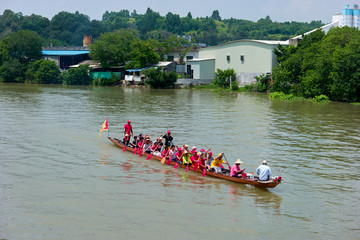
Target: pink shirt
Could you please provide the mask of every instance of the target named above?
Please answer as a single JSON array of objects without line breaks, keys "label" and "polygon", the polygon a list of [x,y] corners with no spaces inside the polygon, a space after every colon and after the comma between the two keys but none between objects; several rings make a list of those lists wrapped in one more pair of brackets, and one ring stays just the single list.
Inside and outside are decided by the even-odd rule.
[{"label": "pink shirt", "polygon": [[236,175],[236,172],[239,171],[240,171],[240,165],[235,164],[231,167],[230,176],[232,176]]}]

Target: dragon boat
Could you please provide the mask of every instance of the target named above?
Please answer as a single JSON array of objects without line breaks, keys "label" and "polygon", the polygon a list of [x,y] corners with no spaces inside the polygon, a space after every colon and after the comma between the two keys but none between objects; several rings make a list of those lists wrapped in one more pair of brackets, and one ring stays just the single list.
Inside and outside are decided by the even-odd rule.
[{"label": "dragon boat", "polygon": [[[209,171],[208,172],[207,170],[205,175],[201,169],[196,169],[196,171],[193,167],[189,167],[189,170],[200,174],[203,174],[204,177],[210,176],[211,177],[218,178],[230,181],[237,183],[253,185],[254,186],[264,188],[274,188],[279,184],[281,183],[281,177],[277,177],[273,179],[269,179],[268,181],[260,181],[256,176],[245,178],[230,177],[230,172],[229,170],[225,170],[225,171],[221,173],[217,173]],[[115,145],[124,150],[134,153],[135,149],[133,147],[127,146],[124,145],[121,140],[115,138],[109,137],[108,138],[109,140],[115,144]],[[142,157],[144,157],[148,158],[150,154],[151,159],[159,161],[163,160],[162,159],[162,157],[154,155],[147,153],[141,154]],[[171,161],[169,165],[175,165],[176,163],[177,162]],[[181,164],[177,165],[182,168],[186,168],[186,166]]]}]

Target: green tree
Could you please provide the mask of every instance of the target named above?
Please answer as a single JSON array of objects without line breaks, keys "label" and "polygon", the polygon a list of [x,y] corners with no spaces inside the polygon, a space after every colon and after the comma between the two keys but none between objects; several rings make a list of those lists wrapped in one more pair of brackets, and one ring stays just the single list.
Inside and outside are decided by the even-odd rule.
[{"label": "green tree", "polygon": [[62,73],[61,78],[62,84],[65,85],[87,85],[91,84],[92,80],[89,75],[89,71],[90,71],[89,65],[85,64],[86,65],[80,65],[79,67],[75,68],[71,68],[68,70]]},{"label": "green tree", "polygon": [[302,39],[296,48],[292,47],[282,47],[277,49],[276,53],[280,58],[280,63],[273,71],[273,76],[274,82],[271,91],[279,91],[305,97],[312,98],[322,95],[328,96],[331,100],[346,101],[360,101],[360,71],[358,67],[360,63],[360,31],[356,29],[347,27],[335,28],[330,30],[326,36],[320,29]]},{"label": "green tree", "polygon": [[24,16],[21,22],[20,27],[21,29],[26,30],[30,30],[36,32],[45,39],[47,37],[47,33],[46,29],[49,27],[50,23],[49,19],[46,18],[39,15],[32,14],[31,16]]},{"label": "green tree", "polygon": [[2,62],[2,64],[0,66],[0,81],[3,82],[24,82],[24,75],[23,66],[19,61],[19,60],[14,58],[10,58]]},{"label": "green tree", "polygon": [[174,35],[169,38],[169,44],[171,51],[173,51],[179,54],[179,61],[182,66],[184,63],[184,59],[187,53],[193,48],[190,43],[185,39],[184,38]]},{"label": "green tree", "polygon": [[225,70],[217,69],[215,73],[215,80],[214,78],[213,83],[215,86],[224,87],[229,87],[230,85],[230,80],[231,82],[234,81],[236,78],[236,74],[234,69],[227,69]]},{"label": "green tree", "polygon": [[77,46],[82,45],[83,36],[90,33],[90,20],[87,15],[81,14],[77,11],[73,13],[62,11],[54,16],[50,21],[49,32],[49,38],[57,39],[65,42],[71,46]]},{"label": "green tree", "polygon": [[159,13],[155,12],[149,8],[147,8],[147,10],[145,14],[143,15],[138,15],[136,19],[136,27],[142,35],[143,36],[145,36],[146,33],[151,31],[156,30],[160,27],[160,21],[162,17],[161,17]]},{"label": "green tree", "polygon": [[113,66],[124,65],[126,61],[130,60],[129,55],[130,57],[131,47],[132,43],[137,39],[136,34],[134,31],[121,30],[113,33],[106,33],[101,35],[94,43],[90,45],[90,56],[95,60],[100,62],[103,67],[108,67]]},{"label": "green tree", "polygon": [[132,43],[132,50],[130,53],[130,62],[126,65],[128,69],[129,68],[141,68],[148,67],[159,62],[160,58],[160,57],[155,51],[154,47],[148,42],[146,42],[142,40],[137,40]]},{"label": "green tree", "polygon": [[167,31],[173,33],[181,34],[182,31],[181,26],[182,26],[181,23],[180,16],[176,14],[172,14],[170,11],[169,13],[167,13],[165,20],[165,26]]},{"label": "green tree", "polygon": [[150,85],[151,87],[156,88],[170,88],[175,86],[175,83],[177,79],[177,75],[174,71],[169,73],[167,73],[163,71],[159,68],[155,69],[156,68],[153,68],[143,71],[147,78],[146,83]]},{"label": "green tree", "polygon": [[20,30],[20,31],[13,33],[8,37],[2,40],[3,44],[0,45],[6,49],[10,56],[16,59],[21,63],[27,63],[40,58],[42,54],[43,39],[35,32],[27,30]]},{"label": "green tree", "polygon": [[219,21],[221,21],[221,18],[218,10],[214,10],[211,16],[212,19]]},{"label": "green tree", "polygon": [[59,69],[55,62],[54,61],[41,59],[34,62],[30,63],[25,74],[25,82],[29,83],[50,84],[55,84],[59,83],[59,78],[60,74]]},{"label": "green tree", "polygon": [[111,31],[117,30],[124,29],[129,27],[130,15],[129,11],[127,10],[122,10],[118,12],[110,12],[110,13],[107,11],[103,14],[102,19],[102,23],[103,23],[107,26],[108,26]]},{"label": "green tree", "polygon": [[8,9],[5,9],[2,16],[1,14],[0,17],[0,31],[6,32],[4,31],[9,31],[9,33],[15,32],[19,30],[20,30],[20,25],[23,18],[22,12],[16,13]]}]

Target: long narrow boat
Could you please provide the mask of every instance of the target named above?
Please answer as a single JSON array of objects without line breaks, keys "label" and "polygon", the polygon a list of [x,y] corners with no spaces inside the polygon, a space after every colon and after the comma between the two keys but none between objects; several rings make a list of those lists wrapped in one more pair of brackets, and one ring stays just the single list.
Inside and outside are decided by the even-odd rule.
[{"label": "long narrow boat", "polygon": [[[210,176],[212,177],[219,178],[238,183],[247,184],[253,185],[257,187],[268,188],[275,188],[281,181],[281,179],[277,180],[271,179],[267,181],[260,181],[256,178],[250,179],[245,179],[241,178],[231,177],[229,175],[206,171],[206,176]],[[134,152],[134,148],[127,146],[124,145],[119,139],[108,137],[108,139],[120,148],[124,149],[124,146],[127,151]],[[151,159],[158,160],[156,161],[161,161],[162,158],[158,156],[152,155]],[[202,171],[198,168],[196,172],[191,166],[189,170],[202,174]],[[145,153],[141,156],[148,157],[149,153]],[[184,168],[186,168],[186,166],[180,164],[177,166]],[[175,165],[175,162],[171,162],[171,165]]]}]

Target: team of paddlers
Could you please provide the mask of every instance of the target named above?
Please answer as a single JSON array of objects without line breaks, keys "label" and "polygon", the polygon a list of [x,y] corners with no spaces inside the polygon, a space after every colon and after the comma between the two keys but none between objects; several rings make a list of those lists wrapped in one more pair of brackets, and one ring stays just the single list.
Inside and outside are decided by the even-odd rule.
[{"label": "team of paddlers", "polygon": [[[226,158],[224,153],[219,153],[215,158],[210,148],[206,150],[202,148],[199,152],[195,146],[190,149],[188,145],[184,144],[181,148],[173,144],[173,138],[170,131],[163,135],[158,136],[155,141],[152,141],[150,135],[144,135],[140,134],[134,137],[130,119],[124,127],[124,136],[122,143],[126,146],[134,148],[134,151],[140,155],[146,153],[162,158],[162,163],[172,164],[170,162],[176,162],[175,167],[178,164],[184,164],[188,169],[191,165],[194,170],[210,171],[223,174],[228,174],[232,177],[247,178],[248,174],[245,173],[245,169],[241,169],[240,166],[242,162],[240,159],[237,159],[232,167],[230,165]],[[256,171],[259,176],[259,180],[264,181],[269,180],[271,173],[271,169],[267,165],[266,159],[262,164],[258,167]],[[228,169],[224,168],[223,164],[227,164]],[[133,140],[131,143],[130,139],[133,135]]]}]

